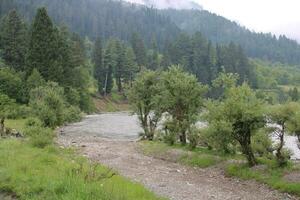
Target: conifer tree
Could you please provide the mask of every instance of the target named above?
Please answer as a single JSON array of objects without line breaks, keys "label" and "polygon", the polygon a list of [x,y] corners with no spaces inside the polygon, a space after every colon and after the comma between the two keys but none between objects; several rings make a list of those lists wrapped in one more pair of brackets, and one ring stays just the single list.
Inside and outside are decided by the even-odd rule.
[{"label": "conifer tree", "polygon": [[28,75],[32,73],[32,69],[36,68],[46,80],[49,80],[51,74],[55,65],[55,57],[57,49],[56,50],[55,40],[56,42],[54,26],[50,18],[47,13],[46,8],[41,8],[37,10],[37,12],[32,27],[30,37],[28,54],[27,63],[27,69],[26,71]]},{"label": "conifer tree", "polygon": [[3,58],[5,62],[8,66],[13,67],[16,71],[20,71],[24,70],[26,50],[27,48],[27,31],[26,26],[23,20],[21,19],[16,10],[12,10],[6,17],[4,17],[2,24],[2,35],[1,39],[2,53]]},{"label": "conifer tree", "polygon": [[138,62],[139,67],[147,65],[146,64],[146,58],[147,60],[146,50],[144,44],[144,42],[137,33],[135,33],[132,35],[131,44],[133,49],[136,56],[137,64]]},{"label": "conifer tree", "polygon": [[97,81],[98,86],[98,90],[101,94],[103,91],[103,85],[105,74],[105,70],[104,72],[103,66],[102,43],[100,38],[98,38],[95,43],[95,47],[94,47],[92,59],[94,66],[94,76]]}]

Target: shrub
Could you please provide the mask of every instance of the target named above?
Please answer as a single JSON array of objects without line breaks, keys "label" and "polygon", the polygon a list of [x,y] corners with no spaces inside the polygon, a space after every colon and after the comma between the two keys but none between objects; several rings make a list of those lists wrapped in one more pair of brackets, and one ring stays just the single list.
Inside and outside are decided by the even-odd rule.
[{"label": "shrub", "polygon": [[53,140],[54,134],[52,129],[39,126],[30,126],[26,128],[25,129],[25,135],[29,137],[29,141],[32,146],[40,148],[43,148],[53,143]]},{"label": "shrub", "polygon": [[198,127],[192,126],[188,132],[188,138],[190,147],[193,149],[197,147],[200,141],[200,129],[196,128]]},{"label": "shrub", "polygon": [[38,127],[42,127],[43,123],[37,118],[36,118],[31,117],[27,119],[25,123],[26,128],[31,127],[35,127],[33,126]]},{"label": "shrub", "polygon": [[69,106],[69,107],[65,109],[64,114],[64,122],[69,122],[67,123],[73,122],[80,121],[81,117],[81,112],[79,108],[75,106]]}]

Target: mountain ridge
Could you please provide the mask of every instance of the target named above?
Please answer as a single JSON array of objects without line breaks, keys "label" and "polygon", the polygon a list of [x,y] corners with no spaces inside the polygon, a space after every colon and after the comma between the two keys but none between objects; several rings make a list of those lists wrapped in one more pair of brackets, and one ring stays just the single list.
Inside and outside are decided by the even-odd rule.
[{"label": "mountain ridge", "polygon": [[203,9],[202,6],[192,1],[180,0],[159,0],[161,1],[153,0],[123,0],[130,3],[131,3],[144,5],[148,7],[151,7],[159,9],[171,9],[169,8],[181,10],[182,9],[188,9],[201,10]]}]

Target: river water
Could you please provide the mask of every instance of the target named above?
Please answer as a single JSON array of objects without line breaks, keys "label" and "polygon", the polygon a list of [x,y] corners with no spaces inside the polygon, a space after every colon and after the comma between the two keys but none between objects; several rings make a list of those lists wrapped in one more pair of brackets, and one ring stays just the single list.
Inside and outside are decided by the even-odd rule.
[{"label": "river water", "polygon": [[[68,129],[67,134],[70,134],[74,136],[83,136],[83,132],[85,136],[100,137],[112,139],[125,140],[135,140],[139,138],[139,134],[143,131],[139,123],[137,116],[131,114],[127,112],[120,112],[116,113],[108,113],[93,115],[86,116],[81,122],[75,123],[65,127],[64,129]],[[293,136],[285,136],[285,146],[293,152],[292,159],[300,159],[300,150],[297,146],[297,138]]]}]

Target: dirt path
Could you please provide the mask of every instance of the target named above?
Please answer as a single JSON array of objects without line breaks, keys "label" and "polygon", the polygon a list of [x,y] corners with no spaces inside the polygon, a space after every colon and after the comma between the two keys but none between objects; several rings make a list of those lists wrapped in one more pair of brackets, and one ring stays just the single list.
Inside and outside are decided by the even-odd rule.
[{"label": "dirt path", "polygon": [[[165,161],[145,156],[138,151],[138,144],[130,139],[124,140],[124,138],[111,139],[110,137],[103,138],[103,133],[94,134],[84,131],[90,126],[94,127],[94,125],[85,125],[89,123],[77,124],[66,127],[62,130],[63,135],[59,136],[58,141],[61,145],[68,146],[76,146],[80,148],[82,153],[92,160],[97,161],[118,171],[120,174],[143,184],[155,193],[173,200],[208,200],[213,199],[226,200],[224,199],[233,200],[274,200],[297,199],[286,194],[279,193],[253,181],[240,181],[236,179],[225,177],[221,170],[217,168],[201,169],[196,169]],[[114,130],[118,130],[118,125],[112,124]],[[113,123],[111,120],[109,123]]]}]

